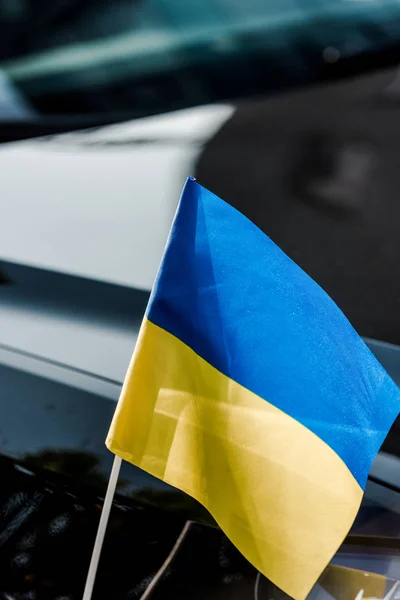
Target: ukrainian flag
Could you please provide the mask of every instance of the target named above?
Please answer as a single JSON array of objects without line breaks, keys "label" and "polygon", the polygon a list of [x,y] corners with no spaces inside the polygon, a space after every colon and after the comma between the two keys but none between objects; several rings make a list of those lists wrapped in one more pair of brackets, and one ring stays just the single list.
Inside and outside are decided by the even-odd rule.
[{"label": "ukrainian flag", "polygon": [[328,295],[247,218],[190,178],[184,189],[106,444],[113,453],[196,498],[206,507],[229,538],[252,564],[283,590],[298,600],[304,599],[345,537],[358,511],[371,463],[400,409],[399,390]]}]

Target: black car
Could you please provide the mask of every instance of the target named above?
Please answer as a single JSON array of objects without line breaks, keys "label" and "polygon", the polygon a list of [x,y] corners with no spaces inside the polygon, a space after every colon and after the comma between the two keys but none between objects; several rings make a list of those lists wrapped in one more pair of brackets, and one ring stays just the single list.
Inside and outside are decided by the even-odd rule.
[{"label": "black car", "polygon": [[[400,384],[400,205],[397,192],[400,179],[398,62],[400,54],[400,9],[396,1],[251,0],[248,4],[233,0],[184,3],[180,0],[120,0],[111,6],[93,0],[85,2],[0,1],[0,215],[0,598],[20,600],[81,598],[112,460],[104,442],[182,185],[190,174],[250,217],[332,296],[394,379]],[[195,501],[129,465],[124,464],[105,542],[93,598],[216,598],[220,599],[279,598],[283,596],[242,557]],[[399,423],[395,423],[373,466],[363,503],[352,531],[309,597],[355,598],[363,589],[363,596],[394,598],[400,576]]]}]

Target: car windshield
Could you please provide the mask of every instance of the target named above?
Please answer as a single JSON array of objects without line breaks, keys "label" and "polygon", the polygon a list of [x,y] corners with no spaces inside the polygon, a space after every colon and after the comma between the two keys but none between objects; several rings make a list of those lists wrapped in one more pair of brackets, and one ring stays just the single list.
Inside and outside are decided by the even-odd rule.
[{"label": "car windshield", "polygon": [[377,52],[392,46],[399,28],[396,19],[400,13],[399,2],[392,0],[277,0],[267,2],[260,0],[193,0],[189,3],[178,0],[119,0],[114,3],[63,1],[58,0],[48,4],[39,0],[0,1],[0,84],[5,95],[6,85],[18,94],[27,111],[50,113],[73,113],[130,111],[138,116],[256,92],[260,89],[278,88],[315,77],[324,63],[333,63],[339,54],[342,59],[370,51]]}]

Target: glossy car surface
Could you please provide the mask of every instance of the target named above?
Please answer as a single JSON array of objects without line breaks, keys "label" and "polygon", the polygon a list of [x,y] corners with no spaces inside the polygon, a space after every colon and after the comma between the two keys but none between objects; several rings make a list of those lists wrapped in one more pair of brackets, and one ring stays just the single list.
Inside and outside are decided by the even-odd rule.
[{"label": "glossy car surface", "polygon": [[[80,599],[112,460],[104,441],[184,180],[190,174],[250,217],[331,294],[393,378],[400,384],[400,205],[397,198],[400,180],[397,59],[399,22],[398,2],[339,2],[267,3],[252,1],[246,11],[234,0],[216,3],[221,10],[211,13],[209,4],[193,3],[185,14],[178,2],[120,2],[113,16],[97,3],[55,2],[53,13],[36,0],[8,17],[8,34],[0,38],[2,89],[0,140],[7,142],[0,146],[1,195],[0,200],[0,599]],[[137,469],[124,464],[95,590],[95,598],[277,598],[281,595],[241,557],[198,504]],[[365,596],[381,597],[392,592],[400,573],[399,424],[395,423],[372,469],[365,498],[353,530],[312,596],[354,599],[362,588]],[[153,45],[140,45],[151,32]]]}]

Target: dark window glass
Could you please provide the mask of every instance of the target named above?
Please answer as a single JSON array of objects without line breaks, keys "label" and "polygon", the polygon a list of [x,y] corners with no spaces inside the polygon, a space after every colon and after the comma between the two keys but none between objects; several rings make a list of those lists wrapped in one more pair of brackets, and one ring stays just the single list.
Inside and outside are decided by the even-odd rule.
[{"label": "dark window glass", "polygon": [[[262,91],[274,90],[334,73],[338,63],[373,52],[391,51],[398,37],[400,6],[391,0],[339,0],[333,3],[326,0],[250,0],[246,3],[235,0],[122,0],[108,4],[97,1],[59,0],[49,3],[39,0],[0,0],[0,72],[18,91],[30,107],[39,112],[60,114],[127,111],[138,116],[224,99],[249,95]],[[372,67],[370,58],[363,66]]]}]

